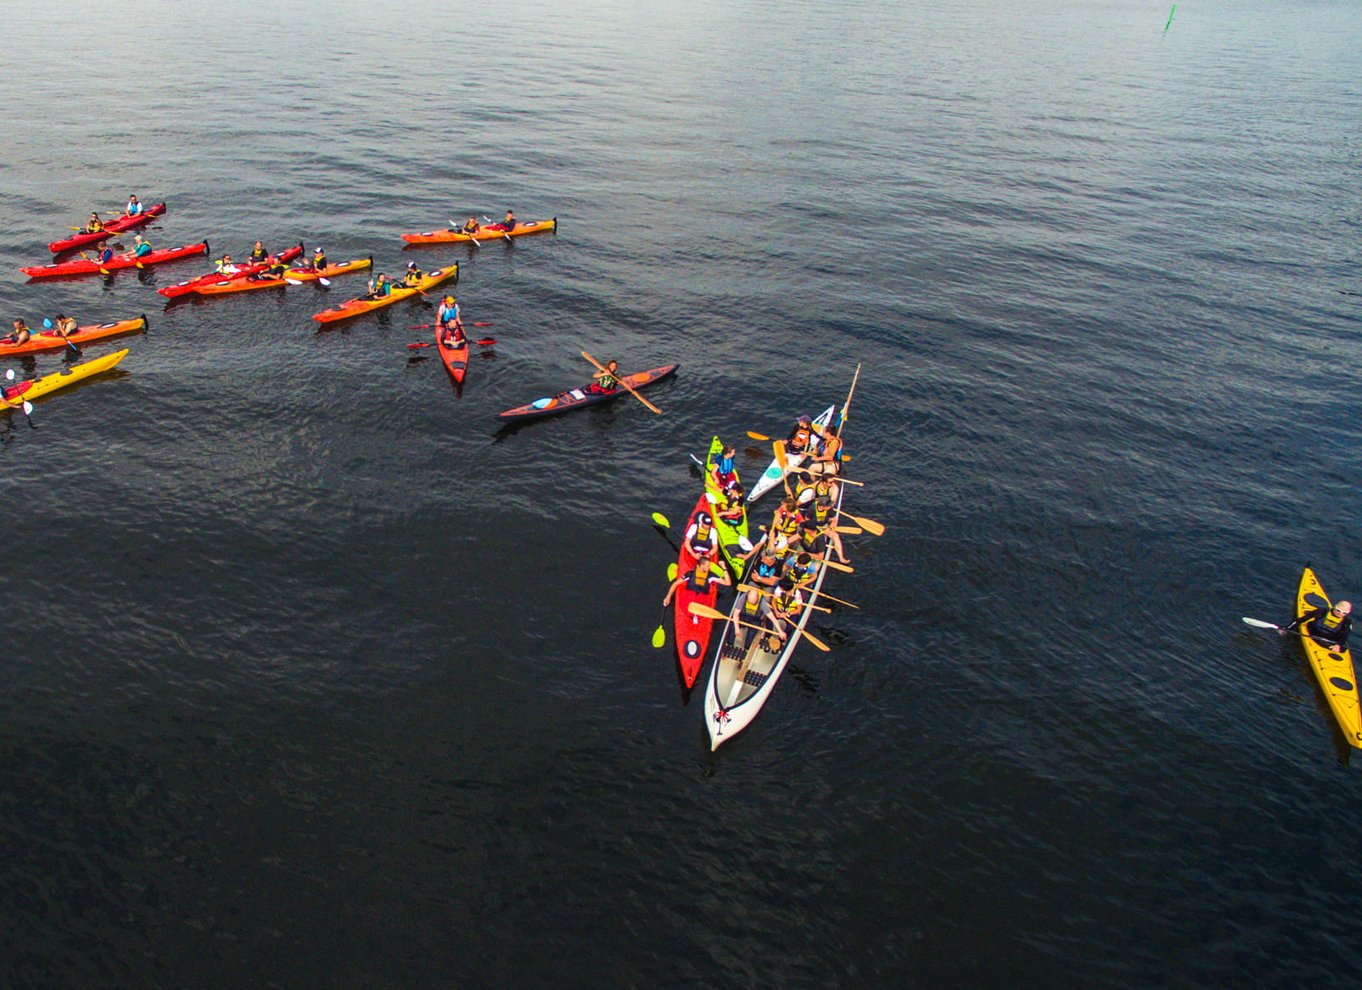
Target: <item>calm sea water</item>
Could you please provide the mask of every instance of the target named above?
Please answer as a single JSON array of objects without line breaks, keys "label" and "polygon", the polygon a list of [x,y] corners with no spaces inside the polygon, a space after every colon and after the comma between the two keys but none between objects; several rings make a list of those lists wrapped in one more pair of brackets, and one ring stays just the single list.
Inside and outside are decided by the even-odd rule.
[{"label": "calm sea water", "polygon": [[[1362,597],[1358,501],[1359,211],[1356,187],[1362,68],[1355,3],[1185,4],[1163,35],[1167,9],[1150,3],[529,3],[202,8],[152,0],[132,6],[21,4],[11,15],[0,195],[3,316],[150,317],[119,373],[0,421],[4,569],[0,645],[0,983],[7,987],[1077,987],[1341,985],[1355,964],[1359,783],[1309,671],[1292,645],[1247,631],[1239,616],[1283,619],[1307,560],[1331,593]],[[711,755],[700,700],[680,693],[671,653],[648,646],[673,553],[648,516],[684,518],[699,484],[687,462],[714,434],[773,433],[841,398],[862,363],[849,437],[859,488],[847,503],[889,533],[850,541],[856,570],[826,589],[861,605],[813,624],[833,652],[803,647],[756,724]],[[202,261],[88,280],[28,284],[16,273],[71,223],[132,193],[171,203],[153,244],[322,244],[333,260],[372,254],[381,271],[459,261],[465,316],[496,324],[457,396],[436,361],[406,349],[432,311],[412,303],[318,334],[309,315],[359,291],[355,280],[166,307],[153,288],[203,270]],[[651,393],[662,417],[627,401],[507,433],[494,413],[588,378],[582,349],[635,368],[680,361],[680,375]],[[402,250],[398,234],[511,207],[524,219],[559,216],[559,234],[478,248]],[[46,374],[65,357],[9,364]]]}]

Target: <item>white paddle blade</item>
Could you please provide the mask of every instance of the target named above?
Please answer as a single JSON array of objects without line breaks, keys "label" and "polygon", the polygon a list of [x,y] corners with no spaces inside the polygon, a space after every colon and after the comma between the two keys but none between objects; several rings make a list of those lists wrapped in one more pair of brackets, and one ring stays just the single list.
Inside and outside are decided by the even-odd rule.
[{"label": "white paddle blade", "polygon": [[295,279],[285,277],[285,282],[289,285],[294,286],[298,286],[304,284],[300,281]]},{"label": "white paddle blade", "polygon": [[746,553],[750,553],[753,549],[753,545],[749,539],[744,536],[740,536],[738,542],[739,547]]},{"label": "white paddle blade", "polygon": [[[717,505],[719,500],[717,496],[712,492],[706,491],[705,494],[705,498],[710,505]],[[9,377],[13,378],[12,372],[11,372]]]},{"label": "white paddle blade", "polygon": [[30,416],[34,408],[31,402],[24,400],[22,406],[23,410],[26,416]]},{"label": "white paddle blade", "polygon": [[1243,617],[1242,621],[1252,627],[1268,629],[1280,629],[1280,627],[1276,624],[1265,621],[1247,617]]},{"label": "white paddle blade", "polygon": [[6,370],[5,376],[7,380],[12,381],[15,379],[15,374],[12,368]]}]

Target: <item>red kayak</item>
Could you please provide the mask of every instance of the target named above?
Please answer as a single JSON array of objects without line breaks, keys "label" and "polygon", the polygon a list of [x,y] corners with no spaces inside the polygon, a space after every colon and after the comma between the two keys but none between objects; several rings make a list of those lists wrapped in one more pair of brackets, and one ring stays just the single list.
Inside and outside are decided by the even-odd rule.
[{"label": "red kayak", "polygon": [[166,204],[163,202],[144,209],[144,213],[134,216],[121,215],[108,221],[101,231],[93,233],[77,233],[72,236],[52,242],[48,246],[50,251],[55,254],[98,242],[118,233],[145,225],[166,212]]},{"label": "red kayak", "polygon": [[[678,660],[686,688],[692,688],[703,665],[713,625],[712,619],[691,615],[688,606],[693,602],[699,602],[711,608],[715,608],[719,585],[711,580],[703,593],[697,593],[687,581],[678,588],[674,597],[674,637]],[[683,536],[678,563],[678,575],[686,575],[695,569],[696,560]],[[689,532],[691,526],[695,525],[700,513],[711,514],[712,508],[703,491],[683,532]]]},{"label": "red kayak", "polygon": [[[169,298],[173,298],[198,291],[199,287],[227,280],[234,280],[261,272],[271,266],[267,263],[245,263],[236,266],[237,271],[227,274],[215,272],[207,273],[185,281],[157,289],[158,293]],[[287,262],[303,254],[305,250],[302,242],[279,253],[277,261]]]},{"label": "red kayak", "polygon": [[22,267],[21,271],[33,279],[62,276],[82,275],[155,264],[201,254],[209,254],[209,244],[204,241],[176,248],[154,250],[140,257],[130,252],[114,256],[107,262],[84,258],[42,266]]},{"label": "red kayak", "polygon": [[435,331],[437,349],[441,360],[454,383],[458,385],[462,385],[466,373],[469,353],[469,345],[466,337],[461,346],[457,347],[447,345],[441,341],[442,329],[437,327]]}]

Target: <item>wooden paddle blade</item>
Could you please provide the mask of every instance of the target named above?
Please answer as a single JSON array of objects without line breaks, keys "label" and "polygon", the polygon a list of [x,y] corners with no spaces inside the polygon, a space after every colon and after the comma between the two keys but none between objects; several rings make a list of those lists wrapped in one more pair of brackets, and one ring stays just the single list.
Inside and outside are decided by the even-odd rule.
[{"label": "wooden paddle blade", "polygon": [[864,532],[863,528],[847,526],[837,526],[833,528],[838,534],[853,535],[859,535]]},{"label": "wooden paddle blade", "polygon": [[699,602],[691,602],[688,606],[687,610],[691,615],[723,621],[728,618],[726,614],[718,610]]},{"label": "wooden paddle blade", "polygon": [[805,630],[800,634],[813,645],[817,648],[824,652],[830,652],[830,647],[811,633]]},{"label": "wooden paddle blade", "polygon": [[868,532],[875,536],[881,536],[885,533],[885,528],[883,524],[868,518],[854,516],[848,513],[841,513],[847,518]]},{"label": "wooden paddle blade", "polygon": [[827,559],[822,562],[829,568],[845,573],[854,573],[854,568],[850,565],[845,564]]}]

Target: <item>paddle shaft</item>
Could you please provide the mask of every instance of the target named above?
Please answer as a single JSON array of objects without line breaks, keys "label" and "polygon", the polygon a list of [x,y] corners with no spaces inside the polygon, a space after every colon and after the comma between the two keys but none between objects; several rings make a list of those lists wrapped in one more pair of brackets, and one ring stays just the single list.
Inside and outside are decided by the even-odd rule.
[{"label": "paddle shaft", "polygon": [[611,372],[588,353],[583,350],[580,354],[599,370],[613,377],[617,384],[628,390],[632,395],[653,412],[660,415],[662,411],[642,396],[620,376],[616,373]]}]

